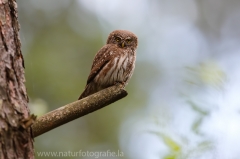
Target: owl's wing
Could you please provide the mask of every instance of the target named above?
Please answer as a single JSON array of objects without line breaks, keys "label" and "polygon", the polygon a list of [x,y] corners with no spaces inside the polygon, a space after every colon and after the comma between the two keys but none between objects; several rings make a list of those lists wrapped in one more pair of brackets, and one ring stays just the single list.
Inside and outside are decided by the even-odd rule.
[{"label": "owl's wing", "polygon": [[96,55],[93,61],[93,62],[92,66],[91,71],[88,77],[87,84],[88,84],[93,80],[106,64],[108,64],[110,61],[114,56],[116,52],[115,50],[115,46],[110,45],[106,45],[100,49]]}]

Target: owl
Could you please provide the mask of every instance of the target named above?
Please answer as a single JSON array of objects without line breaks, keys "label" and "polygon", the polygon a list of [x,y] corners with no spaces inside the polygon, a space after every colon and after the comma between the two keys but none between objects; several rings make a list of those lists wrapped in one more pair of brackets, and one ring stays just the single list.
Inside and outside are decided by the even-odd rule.
[{"label": "owl", "polygon": [[79,99],[81,99],[117,83],[122,83],[124,87],[128,84],[128,82],[132,75],[135,67],[136,55],[136,51],[138,44],[138,39],[136,35],[129,31],[125,30],[115,30],[109,34],[106,44],[98,51],[94,58],[90,73],[88,77],[87,82],[85,89],[81,95],[80,95]]}]

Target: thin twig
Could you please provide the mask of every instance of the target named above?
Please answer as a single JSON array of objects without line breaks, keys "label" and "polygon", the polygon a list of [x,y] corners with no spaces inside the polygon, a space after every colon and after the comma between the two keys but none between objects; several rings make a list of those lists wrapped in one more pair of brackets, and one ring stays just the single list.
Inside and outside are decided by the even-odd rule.
[{"label": "thin twig", "polygon": [[37,119],[34,123],[31,128],[32,128],[33,137],[36,137],[57,127],[73,120],[78,118],[95,111],[104,107],[126,96],[127,96],[127,92],[123,89],[121,84],[117,84],[117,85],[112,86],[96,93],[80,100],[74,102],[61,107],[48,113]]}]

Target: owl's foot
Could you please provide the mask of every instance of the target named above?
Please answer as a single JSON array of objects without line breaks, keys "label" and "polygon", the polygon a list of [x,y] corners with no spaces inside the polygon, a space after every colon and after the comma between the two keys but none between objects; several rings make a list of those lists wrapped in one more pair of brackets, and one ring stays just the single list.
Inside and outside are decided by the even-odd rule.
[{"label": "owl's foot", "polygon": [[122,88],[126,87],[125,86],[125,82],[121,81],[117,81],[113,83],[115,84],[113,85],[122,85]]}]

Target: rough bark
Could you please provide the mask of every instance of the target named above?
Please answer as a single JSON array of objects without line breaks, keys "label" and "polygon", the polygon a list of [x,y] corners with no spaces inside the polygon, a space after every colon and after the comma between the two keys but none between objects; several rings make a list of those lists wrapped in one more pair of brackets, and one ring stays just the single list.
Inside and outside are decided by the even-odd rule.
[{"label": "rough bark", "polygon": [[30,129],[31,118],[27,105],[28,99],[24,82],[25,82],[24,71],[24,64],[22,55],[21,50],[21,46],[19,38],[19,25],[17,17],[17,3],[13,0],[0,0],[0,159],[30,159],[34,158],[33,147],[33,140],[31,136]]}]

